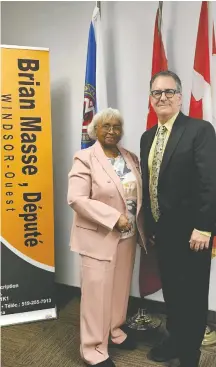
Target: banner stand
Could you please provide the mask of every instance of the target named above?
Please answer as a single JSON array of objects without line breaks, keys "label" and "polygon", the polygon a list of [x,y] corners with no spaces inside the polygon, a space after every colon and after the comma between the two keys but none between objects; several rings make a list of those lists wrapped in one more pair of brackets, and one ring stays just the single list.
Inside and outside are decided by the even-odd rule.
[{"label": "banner stand", "polygon": [[49,49],[1,45],[1,126],[2,130],[1,141],[1,287],[0,295],[1,305],[0,325],[4,326],[14,324],[53,318],[57,318],[55,296],[54,235],[53,188],[51,117],[49,61]]}]

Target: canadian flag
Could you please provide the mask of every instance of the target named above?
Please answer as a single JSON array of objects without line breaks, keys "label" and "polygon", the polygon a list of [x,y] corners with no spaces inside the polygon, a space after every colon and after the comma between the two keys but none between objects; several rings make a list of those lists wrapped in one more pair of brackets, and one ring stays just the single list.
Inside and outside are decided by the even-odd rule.
[{"label": "canadian flag", "polygon": [[[144,251],[141,251],[140,263],[139,282],[140,296],[143,297],[154,293],[161,289],[161,283],[155,251],[155,247],[153,246],[148,248],[148,254],[146,255]],[[168,70],[168,65],[163,42],[162,37],[161,27],[162,23],[162,6],[163,2],[160,0],[156,15],[155,23],[154,36],[153,46],[152,65],[152,76],[157,73],[164,70]],[[152,127],[157,124],[158,120],[157,116],[151,105],[149,100],[149,111],[147,119],[147,124],[146,128],[148,129]]]},{"label": "canadian flag", "polygon": [[211,80],[212,98],[212,123],[216,131],[216,36],[214,24],[213,23],[212,41],[212,56],[211,75]]},{"label": "canadian flag", "polygon": [[[211,18],[209,17],[210,13],[210,9],[208,9],[208,2],[203,0],[201,7],[196,46],[194,64],[193,76],[192,89],[189,113],[190,116],[195,118],[204,119],[212,123],[216,130],[216,44],[214,24]],[[216,237],[214,237],[213,246],[213,256],[216,256]]]},{"label": "canadian flag", "polygon": [[[211,75],[211,79],[212,99],[212,112],[213,114],[212,119],[212,123],[216,131],[216,37],[214,24],[213,23],[212,42],[212,56]],[[216,257],[216,237],[215,235],[213,242],[213,244],[212,257]]]},{"label": "canadian flag", "polygon": [[[162,37],[161,27],[162,23],[162,7],[164,2],[160,1],[156,15],[155,23],[154,36],[153,46],[152,65],[152,76],[157,73],[161,71],[166,70],[168,69],[168,65],[163,42]],[[147,119],[147,129],[148,129],[154,126],[158,122],[158,118],[149,101],[149,111]]]},{"label": "canadian flag", "polygon": [[213,117],[212,108],[211,81],[210,64],[210,58],[209,35],[209,29],[208,2],[204,0],[201,5],[201,9],[199,22],[198,29],[196,45],[195,53],[193,74],[192,89],[190,105],[189,114],[192,117],[200,119],[204,119],[208,121],[212,122],[212,115]]}]

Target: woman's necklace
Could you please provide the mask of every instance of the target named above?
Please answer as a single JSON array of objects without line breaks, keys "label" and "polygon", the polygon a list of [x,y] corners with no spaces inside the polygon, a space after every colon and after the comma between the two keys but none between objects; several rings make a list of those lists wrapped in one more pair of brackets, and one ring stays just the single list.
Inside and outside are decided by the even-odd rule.
[{"label": "woman's necklace", "polygon": [[113,152],[115,151],[105,151],[105,155],[109,158],[116,158],[120,155],[119,151],[115,152],[117,151]]}]

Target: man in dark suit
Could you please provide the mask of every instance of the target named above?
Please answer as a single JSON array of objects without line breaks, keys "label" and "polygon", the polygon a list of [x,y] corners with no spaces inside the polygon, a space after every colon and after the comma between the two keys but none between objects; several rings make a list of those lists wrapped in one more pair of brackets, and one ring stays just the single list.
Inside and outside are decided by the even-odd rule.
[{"label": "man in dark suit", "polygon": [[167,311],[167,324],[168,336],[151,350],[150,358],[159,362],[167,361],[176,357],[180,359],[181,367],[197,367],[200,359],[200,347],[204,336],[207,320],[209,284],[213,228],[216,220],[216,141],[215,130],[209,122],[191,118],[180,112],[182,101],[182,88],[180,79],[176,74],[170,71],[164,71],[153,76],[150,83],[150,100],[158,118],[158,125],[145,132],[141,138],[141,165],[143,184],[143,204],[145,216],[146,233],[149,243],[156,246],[164,299]]}]

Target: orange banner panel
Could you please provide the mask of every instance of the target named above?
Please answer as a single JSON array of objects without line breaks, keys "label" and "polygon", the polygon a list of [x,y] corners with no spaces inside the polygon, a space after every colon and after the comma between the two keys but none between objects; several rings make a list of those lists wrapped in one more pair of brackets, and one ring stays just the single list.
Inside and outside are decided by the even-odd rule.
[{"label": "orange banner panel", "polygon": [[2,126],[1,139],[1,185],[2,239],[3,243],[7,243],[10,248],[39,263],[49,266],[54,267],[54,241],[53,206],[53,179],[52,156],[51,122],[49,60],[49,52],[45,50],[14,48],[1,48],[1,120]]}]

